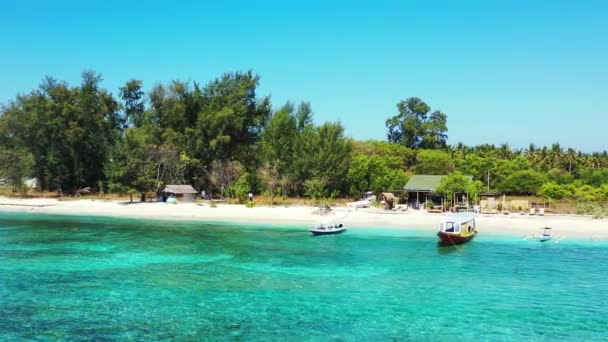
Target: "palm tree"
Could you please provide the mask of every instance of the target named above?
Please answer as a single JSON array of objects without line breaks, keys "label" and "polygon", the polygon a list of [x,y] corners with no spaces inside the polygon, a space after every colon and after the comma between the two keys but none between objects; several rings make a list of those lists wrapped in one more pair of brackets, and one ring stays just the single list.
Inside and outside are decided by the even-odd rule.
[{"label": "palm tree", "polygon": [[565,158],[568,164],[568,172],[571,173],[572,173],[573,164],[576,163],[577,158],[577,154],[575,150],[571,148],[568,148]]},{"label": "palm tree", "polygon": [[555,143],[551,145],[550,155],[550,159],[551,167],[549,168],[553,168],[562,165],[563,157],[563,151],[559,143]]},{"label": "palm tree", "polygon": [[510,159],[512,156],[512,152],[508,144],[507,143],[503,143],[502,145],[501,143],[498,153],[499,157],[503,159]]}]

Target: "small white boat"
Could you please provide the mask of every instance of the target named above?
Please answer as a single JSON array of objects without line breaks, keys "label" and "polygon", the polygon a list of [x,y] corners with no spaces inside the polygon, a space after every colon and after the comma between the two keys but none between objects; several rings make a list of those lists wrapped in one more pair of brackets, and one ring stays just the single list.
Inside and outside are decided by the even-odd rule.
[{"label": "small white boat", "polygon": [[371,203],[376,199],[376,196],[370,191],[366,192],[365,192],[363,197],[361,200],[347,203],[347,206],[350,207],[357,209],[358,208],[365,208],[370,207]]},{"label": "small white boat", "polygon": [[341,223],[326,222],[322,222],[314,225],[312,229],[310,229],[310,232],[314,235],[324,235],[339,234],[345,231],[346,227]]},{"label": "small white boat", "polygon": [[550,240],[552,237],[552,232],[551,227],[545,227],[540,229],[544,230],[542,234],[538,236],[538,240],[541,242],[544,242]]},{"label": "small white boat", "polygon": [[370,202],[374,201],[376,199],[376,195],[371,191],[366,191],[368,192],[365,192],[363,197],[362,200],[366,200]]},{"label": "small white boat", "polygon": [[347,203],[348,208],[349,207],[356,208],[366,208],[370,206],[372,201],[369,199],[365,199],[363,200],[352,202]]}]

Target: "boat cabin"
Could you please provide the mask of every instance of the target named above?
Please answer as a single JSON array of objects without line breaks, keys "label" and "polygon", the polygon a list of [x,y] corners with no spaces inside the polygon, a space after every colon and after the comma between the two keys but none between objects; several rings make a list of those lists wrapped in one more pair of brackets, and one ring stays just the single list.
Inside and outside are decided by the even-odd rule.
[{"label": "boat cabin", "polygon": [[316,229],[321,230],[325,230],[340,229],[344,227],[343,224],[339,223],[327,222],[322,222],[324,223],[319,223],[315,224],[313,228]]},{"label": "boat cabin", "polygon": [[471,215],[454,215],[445,219],[440,225],[440,232],[452,234],[471,233],[476,230],[475,217]]},{"label": "boat cabin", "polygon": [[476,236],[477,232],[476,227],[475,216],[467,213],[448,216],[441,224],[437,234],[439,238],[439,246],[447,246],[460,244],[468,242]]},{"label": "boat cabin", "polygon": [[339,234],[345,231],[346,227],[341,223],[327,222],[322,222],[314,225],[312,229],[310,229],[310,233],[311,231],[313,235],[320,235]]}]

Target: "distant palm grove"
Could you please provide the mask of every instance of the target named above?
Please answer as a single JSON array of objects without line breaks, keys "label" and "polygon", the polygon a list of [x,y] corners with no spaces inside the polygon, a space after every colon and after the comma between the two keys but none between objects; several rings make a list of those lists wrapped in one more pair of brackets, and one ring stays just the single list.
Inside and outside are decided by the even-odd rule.
[{"label": "distant palm grove", "polygon": [[150,194],[159,192],[167,184],[188,184],[217,196],[244,199],[249,191],[281,196],[305,196],[313,198],[358,197],[365,191],[386,191],[402,189],[411,174],[453,174],[449,178],[456,183],[461,175],[473,175],[475,184],[459,185],[475,192],[491,190],[516,195],[538,195],[551,200],[566,198],[591,202],[608,201],[608,153],[584,153],[555,144],[549,147],[530,146],[525,149],[513,149],[506,145],[447,145],[447,114],[434,110],[419,98],[409,98],[399,102],[394,113],[386,113],[387,141],[357,141],[345,136],[342,124],[335,122],[314,124],[312,106],[306,102],[273,107],[269,97],[261,97],[256,92],[260,78],[251,72],[229,73],[207,83],[175,81],[165,85],[156,85],[146,94],[141,80],[129,80],[115,95],[100,86],[101,76],[91,71],[83,72],[81,85],[75,86],[50,78],[44,79],[39,88],[21,95],[3,106],[0,115],[0,179],[17,192],[27,178],[36,178],[41,190],[72,193],[85,186],[103,192]]}]

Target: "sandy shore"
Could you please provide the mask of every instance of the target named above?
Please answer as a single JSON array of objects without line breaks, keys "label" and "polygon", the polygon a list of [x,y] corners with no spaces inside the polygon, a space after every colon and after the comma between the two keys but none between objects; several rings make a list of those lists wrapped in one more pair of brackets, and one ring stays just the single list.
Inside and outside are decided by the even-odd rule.
[{"label": "sandy shore", "polygon": [[[310,225],[322,218],[317,213],[317,208],[304,206],[276,207],[266,207],[262,206],[250,208],[240,205],[223,204],[213,208],[207,204],[201,205],[193,203],[170,204],[164,203],[129,203],[114,201],[90,200],[58,201],[54,199],[21,199],[0,197],[0,210],[27,213],[66,215],[103,216],[154,219],[243,222],[295,225]],[[589,217],[570,215],[557,215],[535,216],[511,214],[509,215],[480,215],[477,221],[478,228],[482,233],[527,237],[538,234],[540,227],[549,226],[553,228],[556,238],[583,240],[608,240],[608,219],[599,220]],[[332,216],[350,227],[413,229],[427,229],[434,232],[445,215],[440,214],[430,214],[422,211],[390,212],[375,208],[359,209],[355,210],[344,207],[336,207]]]}]

